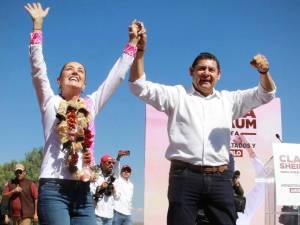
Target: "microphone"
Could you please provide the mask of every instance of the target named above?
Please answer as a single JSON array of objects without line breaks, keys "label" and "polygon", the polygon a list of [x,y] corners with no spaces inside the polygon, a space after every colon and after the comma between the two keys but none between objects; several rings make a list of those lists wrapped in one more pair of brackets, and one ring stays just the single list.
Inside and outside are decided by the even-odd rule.
[{"label": "microphone", "polygon": [[236,177],[240,176],[240,172],[241,171],[238,170],[234,171],[234,176],[238,176]]},{"label": "microphone", "polygon": [[275,135],[278,140],[282,143],[283,143],[283,142],[279,134],[277,132]]},{"label": "microphone", "polygon": [[237,170],[235,172],[234,170],[233,179],[234,180],[235,180],[239,178],[240,176],[240,172],[241,171]]}]

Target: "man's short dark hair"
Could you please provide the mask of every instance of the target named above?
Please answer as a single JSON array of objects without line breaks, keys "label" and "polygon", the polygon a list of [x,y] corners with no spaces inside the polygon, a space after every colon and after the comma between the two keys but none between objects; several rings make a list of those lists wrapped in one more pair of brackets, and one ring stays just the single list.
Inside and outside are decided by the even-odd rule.
[{"label": "man's short dark hair", "polygon": [[194,60],[192,66],[193,68],[197,65],[200,60],[207,59],[213,60],[217,63],[217,67],[220,73],[221,69],[220,68],[220,64],[218,60],[215,55],[211,54],[213,53],[206,52],[202,52],[204,53],[200,53]]}]

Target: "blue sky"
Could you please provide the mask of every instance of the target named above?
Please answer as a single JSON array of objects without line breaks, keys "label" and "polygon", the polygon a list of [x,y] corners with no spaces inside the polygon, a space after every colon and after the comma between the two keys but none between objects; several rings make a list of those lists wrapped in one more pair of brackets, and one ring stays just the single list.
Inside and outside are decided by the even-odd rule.
[{"label": "blue sky", "polygon": [[[285,1],[279,0],[254,0],[250,1],[234,0],[189,0],[185,1],[103,0],[49,0],[40,2],[45,6],[51,6],[49,14],[44,23],[44,53],[53,90],[58,90],[55,80],[63,64],[74,59],[86,65],[88,73],[87,87],[85,93],[91,93],[103,80],[122,50],[128,39],[127,28],[130,22],[136,18],[144,21],[148,34],[148,43],[145,61],[145,67],[149,80],[171,85],[182,84],[189,89],[191,80],[188,74],[188,68],[197,54],[204,51],[212,52],[219,58],[222,69],[222,76],[216,88],[232,90],[248,88],[257,85],[258,75],[249,65],[250,58],[257,53],[263,53],[268,57],[272,74],[278,88],[277,95],[281,99],[282,113],[283,138],[285,142],[300,143],[298,112],[299,108],[299,77],[300,1],[294,0]],[[40,115],[31,81],[28,54],[28,44],[32,23],[23,6],[28,1],[18,0],[0,0],[0,80],[2,93],[0,114],[2,155],[0,163],[24,159],[24,153],[43,145],[43,139]],[[133,166],[133,179],[135,186],[134,208],[143,208],[143,186],[145,105],[130,94],[126,80],[97,118],[96,155],[97,159],[104,153],[116,154],[118,149],[131,149],[131,156],[123,160]]]}]

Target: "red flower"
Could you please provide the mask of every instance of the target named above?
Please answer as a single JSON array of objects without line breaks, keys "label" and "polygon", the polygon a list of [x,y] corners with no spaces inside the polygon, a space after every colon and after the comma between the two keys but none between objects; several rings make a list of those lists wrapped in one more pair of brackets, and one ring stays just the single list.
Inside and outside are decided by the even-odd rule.
[{"label": "red flower", "polygon": [[67,113],[67,119],[68,127],[71,129],[75,129],[77,120],[77,116],[75,111],[71,111]]},{"label": "red flower", "polygon": [[69,165],[73,165],[73,166],[77,164],[79,156],[77,152],[71,152],[69,155],[68,159],[69,161]]},{"label": "red flower", "polygon": [[93,143],[93,139],[94,135],[92,135],[91,130],[87,129],[84,129],[84,137],[83,146],[86,148],[90,148]]}]

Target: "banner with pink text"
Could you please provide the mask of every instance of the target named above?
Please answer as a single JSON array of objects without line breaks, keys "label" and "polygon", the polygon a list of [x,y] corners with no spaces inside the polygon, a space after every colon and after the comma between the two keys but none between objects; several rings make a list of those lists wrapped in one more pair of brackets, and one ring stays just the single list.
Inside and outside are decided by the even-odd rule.
[{"label": "banner with pink text", "polygon": [[[234,156],[235,160],[235,169],[240,171],[241,174],[240,181],[244,189],[247,200],[246,208],[244,213],[239,213],[238,225],[264,225],[264,185],[260,178],[264,176],[263,171],[263,167],[272,155],[272,142],[279,142],[281,135],[281,117],[280,100],[277,98],[270,102],[246,114],[245,116],[234,121],[232,125],[231,138],[231,152]],[[167,132],[167,116],[147,104],[146,109],[145,157],[145,174],[144,219],[144,224],[149,225],[158,224],[162,225],[166,224],[167,209],[168,207],[167,193],[168,183],[169,161],[165,159],[165,151],[169,143]],[[240,136],[244,137],[238,141],[236,140]]]}]

